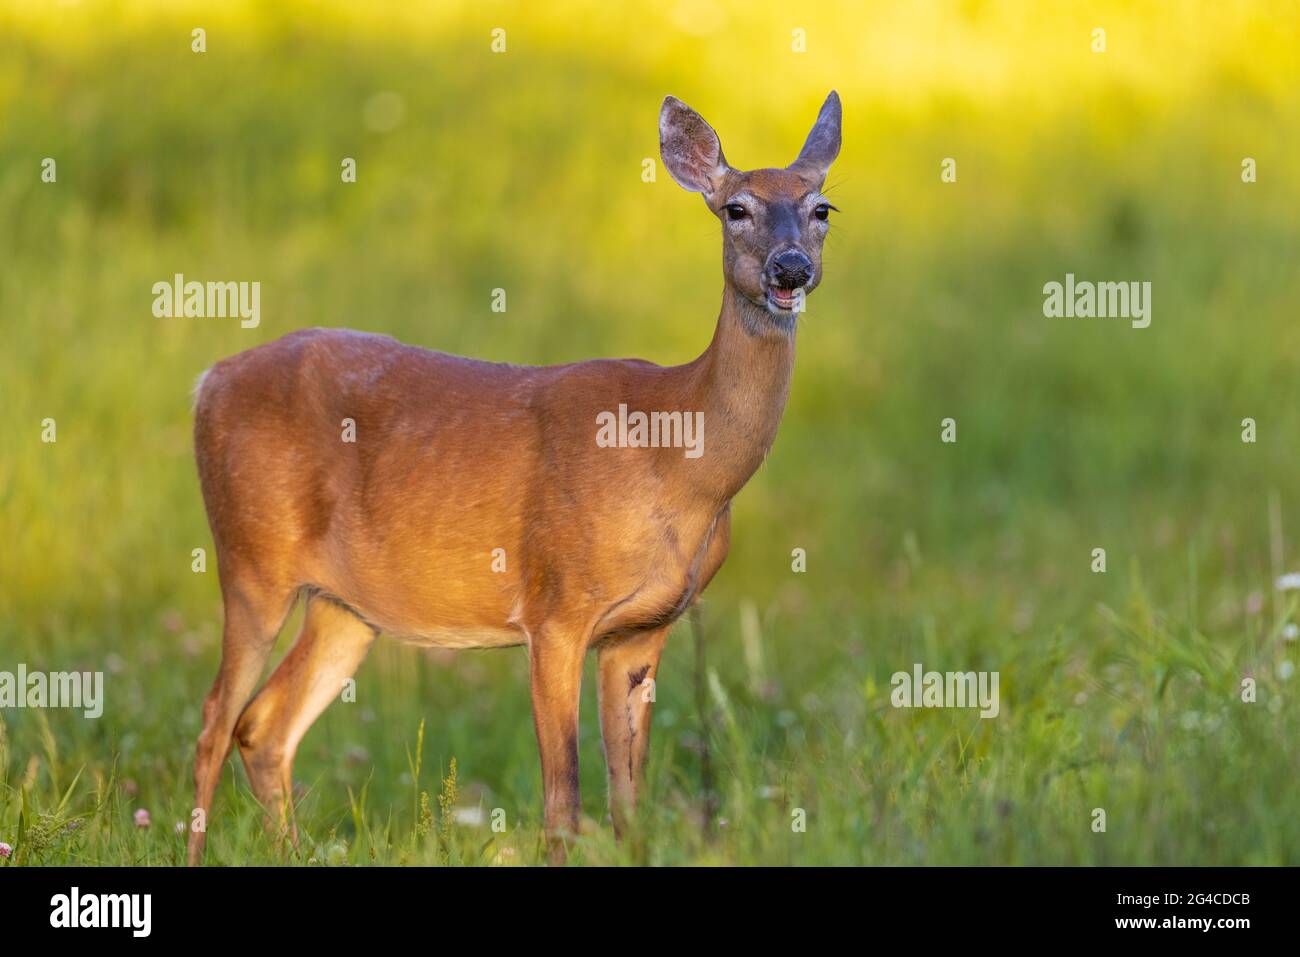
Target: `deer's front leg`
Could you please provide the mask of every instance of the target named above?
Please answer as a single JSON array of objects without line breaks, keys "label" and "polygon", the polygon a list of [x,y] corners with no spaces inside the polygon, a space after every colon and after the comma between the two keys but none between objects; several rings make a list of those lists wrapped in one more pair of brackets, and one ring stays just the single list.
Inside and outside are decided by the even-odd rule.
[{"label": "deer's front leg", "polygon": [[669,628],[665,627],[613,640],[600,647],[598,655],[600,721],[607,768],[610,810],[616,834],[621,837],[631,823],[642,773],[642,766],[647,752],[658,662]]},{"label": "deer's front leg", "polygon": [[534,719],[539,744],[544,794],[544,822],[550,864],[559,865],[565,862],[568,842],[577,836],[579,828],[580,802],[578,759],[578,722],[581,679],[586,645],[568,635],[545,630],[530,641],[530,678]]}]

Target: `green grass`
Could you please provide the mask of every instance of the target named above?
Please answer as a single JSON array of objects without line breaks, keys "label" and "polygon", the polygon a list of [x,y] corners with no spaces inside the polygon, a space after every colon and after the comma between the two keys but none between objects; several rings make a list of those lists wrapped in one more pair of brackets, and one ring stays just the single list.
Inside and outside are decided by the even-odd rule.
[{"label": "green grass", "polygon": [[[717,225],[664,175],[642,183],[641,158],[656,155],[656,107],[666,91],[684,97],[717,126],[729,159],[748,167],[789,161],[830,85],[845,99],[845,149],[830,178],[840,215],[826,249],[826,279],[802,325],[792,399],[772,456],[735,502],[731,556],[705,597],[702,669],[689,622],[677,625],[661,667],[641,834],[617,846],[606,818],[592,668],[586,677],[580,745],[587,832],[570,858],[584,864],[1300,864],[1300,825],[1289,807],[1297,752],[1295,607],[1273,581],[1300,566],[1297,208],[1300,99],[1295,60],[1268,38],[1295,34],[1294,7],[1248,22],[1207,22],[1158,40],[1112,9],[1113,58],[1041,62],[1006,28],[1020,13],[972,4],[955,30],[1024,80],[996,90],[963,73],[899,92],[847,45],[868,26],[810,13],[811,37],[831,54],[734,78],[734,60],[661,18],[609,12],[571,28],[538,12],[507,14],[512,53],[487,54],[488,22],[467,11],[419,31],[371,19],[237,12],[212,24],[209,54],[190,54],[185,13],[115,21],[111,4],[66,13],[56,30],[0,9],[0,667],[106,672],[106,711],[97,721],[53,709],[0,711],[0,839],[15,849],[1,864],[179,864],[200,706],[219,660],[220,610],[215,572],[191,574],[190,549],[211,546],[191,460],[189,388],[215,359],[306,325],[349,326],[486,359],[546,364],[605,354],[685,362],[707,344],[720,297]],[[220,863],[538,864],[541,783],[522,651],[429,653],[382,639],[358,676],[357,703],[332,705],[299,750],[301,852],[281,852],[265,835],[237,758],[226,772],[209,831],[209,860]],[[192,278],[261,280],[263,325],[243,331],[234,320],[154,320],[150,285],[179,271]],[[1041,286],[1064,277],[1153,281],[1153,325],[1043,318]],[[916,661],[933,670],[998,670],[1002,714],[891,708],[889,676]],[[366,103],[384,89],[401,95],[406,117],[388,133],[366,128]],[[774,45],[748,20],[731,46],[754,56]],[[1023,28],[1044,45],[1057,42],[1058,24],[1041,12]],[[1179,80],[1149,85],[1121,68],[1148,61]],[[359,182],[338,183],[341,157],[358,158]],[[1239,181],[1241,156],[1260,160],[1259,183]],[[958,183],[939,183],[941,157],[958,158]],[[43,156],[58,159],[58,184],[38,182]],[[958,419],[958,443],[938,441],[946,416]],[[1259,442],[1240,442],[1245,416],[1259,421]],[[57,419],[58,442],[40,443],[43,418]],[[1089,571],[1095,547],[1107,548],[1107,573]],[[1240,701],[1245,676],[1258,680],[1258,701]],[[508,290],[508,312],[489,309],[495,287]],[[807,550],[807,572],[791,572],[793,548]],[[1092,809],[1106,809],[1107,832],[1092,832]]]}]

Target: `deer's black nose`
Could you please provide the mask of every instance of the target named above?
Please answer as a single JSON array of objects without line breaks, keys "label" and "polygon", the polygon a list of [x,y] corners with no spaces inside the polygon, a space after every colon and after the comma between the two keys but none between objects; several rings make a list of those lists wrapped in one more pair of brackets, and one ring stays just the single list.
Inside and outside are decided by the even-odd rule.
[{"label": "deer's black nose", "polygon": [[773,286],[783,289],[793,289],[802,287],[807,284],[812,274],[813,264],[807,255],[796,249],[787,249],[772,257],[769,261],[767,269],[768,277]]}]

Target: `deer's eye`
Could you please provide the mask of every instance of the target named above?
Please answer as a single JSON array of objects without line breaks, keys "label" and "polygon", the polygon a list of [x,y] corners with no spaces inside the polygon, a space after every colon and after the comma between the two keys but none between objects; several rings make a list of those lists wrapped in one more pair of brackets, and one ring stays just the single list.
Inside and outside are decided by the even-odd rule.
[{"label": "deer's eye", "polygon": [[748,215],[745,207],[739,204],[733,203],[724,207],[728,217],[732,221],[738,221],[744,219]]},{"label": "deer's eye", "polygon": [[828,221],[829,213],[834,207],[827,203],[823,203],[816,206],[813,212],[816,219],[823,222]]}]

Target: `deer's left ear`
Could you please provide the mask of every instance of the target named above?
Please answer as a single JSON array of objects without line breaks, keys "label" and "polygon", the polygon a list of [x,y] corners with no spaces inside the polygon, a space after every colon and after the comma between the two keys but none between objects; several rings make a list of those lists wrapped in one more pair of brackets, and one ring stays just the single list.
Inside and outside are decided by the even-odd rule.
[{"label": "deer's left ear", "polygon": [[724,157],[718,136],[702,117],[683,102],[672,96],[667,96],[661,108],[659,123],[661,156],[670,175],[684,189],[702,193],[706,199],[720,187],[729,168]]},{"label": "deer's left ear", "polygon": [[820,188],[825,179],[830,166],[837,156],[841,145],[841,104],[837,92],[831,91],[820,110],[818,117],[798,157],[789,168],[812,181]]}]

